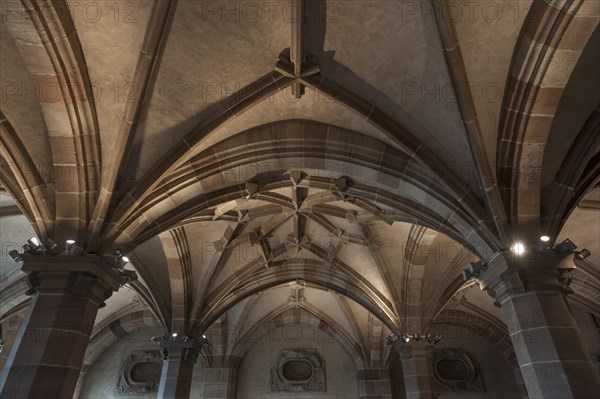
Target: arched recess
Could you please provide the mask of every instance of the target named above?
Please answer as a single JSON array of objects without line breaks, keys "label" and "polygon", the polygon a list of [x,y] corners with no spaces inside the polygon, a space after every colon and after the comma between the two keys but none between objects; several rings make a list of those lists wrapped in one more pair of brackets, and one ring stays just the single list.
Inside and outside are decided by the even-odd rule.
[{"label": "arched recess", "polygon": [[455,309],[448,309],[443,311],[438,315],[433,324],[441,325],[444,324],[461,326],[480,335],[498,350],[513,370],[519,368],[513,346],[508,331],[500,329],[498,326],[487,320],[477,316]]},{"label": "arched recess", "polygon": [[231,356],[236,359],[242,359],[251,344],[261,339],[269,331],[265,326],[271,323],[275,325],[300,324],[307,325],[332,336],[346,351],[352,358],[357,369],[362,369],[367,367],[366,361],[357,345],[353,343],[349,337],[336,327],[335,322],[327,317],[325,314],[319,314],[317,310],[309,307],[301,305],[297,307],[293,305],[286,305],[272,311],[257,322],[241,336],[237,340],[234,345],[231,352]]},{"label": "arched recess", "polygon": [[[493,253],[500,245],[492,221],[487,219],[482,205],[468,189],[458,197],[444,190],[442,182],[436,174],[398,150],[373,138],[349,130],[310,121],[285,121],[259,127],[229,138],[193,157],[161,182],[154,192],[144,198],[139,198],[134,209],[117,211],[103,240],[106,247],[115,246],[126,248],[168,229],[185,219],[219,204],[241,198],[251,198],[266,190],[293,185],[288,174],[290,170],[302,170],[315,172],[297,184],[339,192],[343,198],[362,198],[410,214],[459,241],[477,253]],[[336,186],[337,179],[344,176],[352,184]]]},{"label": "arched recess", "polygon": [[587,42],[598,25],[598,4],[582,0],[568,1],[564,0],[551,2],[543,0],[534,0],[523,26],[514,51],[500,118],[497,152],[497,174],[503,202],[511,223],[527,233],[540,233],[540,204],[542,167],[544,152],[556,110],[571,74]]},{"label": "arched recess", "polygon": [[86,376],[87,371],[93,366],[96,361],[105,351],[119,340],[129,334],[145,327],[161,327],[160,323],[150,311],[137,311],[125,315],[113,321],[101,329],[95,332],[91,337],[85,354],[76,389],[74,394],[74,398],[78,398]]},{"label": "arched recess", "polygon": [[194,323],[194,331],[201,333],[235,304],[255,293],[284,283],[299,280],[303,280],[333,291],[350,298],[378,317],[391,331],[397,334],[401,334],[402,328],[398,319],[393,310],[392,304],[363,277],[349,267],[327,265],[325,262],[309,259],[296,258],[285,261],[273,262],[270,267],[266,268],[256,260],[244,268],[245,272],[232,276],[213,291],[214,293],[207,298],[202,311],[197,317],[191,316]]}]

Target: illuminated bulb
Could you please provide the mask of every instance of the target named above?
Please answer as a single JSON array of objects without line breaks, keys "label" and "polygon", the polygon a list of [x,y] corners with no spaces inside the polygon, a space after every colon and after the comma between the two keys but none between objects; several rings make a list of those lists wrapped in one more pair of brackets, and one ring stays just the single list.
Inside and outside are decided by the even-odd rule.
[{"label": "illuminated bulb", "polygon": [[525,246],[520,242],[514,242],[510,248],[512,252],[518,255],[519,255],[525,252]]},{"label": "illuminated bulb", "polygon": [[127,256],[122,256],[122,260],[127,263],[131,261],[130,260]]},{"label": "illuminated bulb", "polygon": [[71,254],[73,251],[75,243],[75,240],[68,239],[70,240],[66,240],[65,247],[65,252]]},{"label": "illuminated bulb", "polygon": [[546,235],[542,235],[540,238],[541,241],[544,242],[548,242],[550,239],[550,237]]},{"label": "illuminated bulb", "polygon": [[22,259],[20,255],[17,250],[12,250],[8,252],[8,255],[13,262],[17,263],[22,261]]},{"label": "illuminated bulb", "polygon": [[176,338],[178,334],[177,333],[173,333],[172,336],[174,338]]},{"label": "illuminated bulb", "polygon": [[29,245],[35,248],[36,248],[42,245],[38,238],[34,236],[27,241]]},{"label": "illuminated bulb", "polygon": [[207,339],[206,335],[202,335],[203,340],[204,339]]}]

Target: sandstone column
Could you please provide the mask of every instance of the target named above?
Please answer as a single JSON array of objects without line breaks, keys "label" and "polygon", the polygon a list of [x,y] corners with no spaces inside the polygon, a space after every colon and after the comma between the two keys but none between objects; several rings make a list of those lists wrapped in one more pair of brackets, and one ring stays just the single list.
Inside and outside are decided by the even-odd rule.
[{"label": "sandstone column", "polygon": [[34,255],[24,254],[22,271],[27,272],[32,295],[29,311],[18,333],[0,380],[0,399],[43,398],[72,398],[75,389],[89,339],[99,307],[126,281],[116,269],[104,263],[98,255],[84,255],[80,256],[66,255]]},{"label": "sandstone column", "polygon": [[188,399],[190,394],[194,365],[199,355],[201,347],[201,343],[194,339],[191,339],[186,342],[182,340],[165,340],[160,342],[161,347],[164,359],[158,392],[158,398],[165,399]]},{"label": "sandstone column", "polygon": [[390,376],[389,369],[385,368],[370,368],[358,370],[357,372],[359,392],[359,399],[366,399],[376,397],[380,399],[391,399],[392,397]]},{"label": "sandstone column", "polygon": [[494,265],[489,265],[480,277],[480,283],[496,300],[503,309],[523,379],[530,398],[559,399],[600,397],[599,379],[583,341],[578,327],[567,306],[564,295],[569,292],[570,272],[574,267],[572,257],[547,249],[540,253],[529,252],[519,257],[510,255],[500,258],[500,262]]},{"label": "sandstone column", "polygon": [[407,343],[400,343],[400,354],[404,376],[406,395],[406,399],[427,399],[436,398],[436,383],[434,377],[432,359],[432,354],[433,344],[426,341],[415,341],[413,340]]}]

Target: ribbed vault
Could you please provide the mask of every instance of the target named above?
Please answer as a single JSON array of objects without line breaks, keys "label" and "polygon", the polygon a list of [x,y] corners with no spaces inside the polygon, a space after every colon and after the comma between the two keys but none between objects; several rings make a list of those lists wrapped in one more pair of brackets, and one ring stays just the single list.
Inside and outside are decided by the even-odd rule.
[{"label": "ribbed vault", "polygon": [[574,272],[569,304],[598,315],[600,278],[599,209],[600,83],[597,77],[600,8],[597,1],[520,1],[514,17],[488,21],[451,18],[451,1],[379,1],[365,3],[294,0],[296,18],[289,18],[276,6],[270,19],[231,18],[220,6],[239,11],[245,2],[217,2],[215,10],[195,1],[118,1],[120,14],[95,20],[67,1],[20,1],[1,1],[0,197],[1,246],[0,301],[3,321],[9,319],[27,307],[25,276],[5,257],[34,234],[61,243],[70,238],[89,251],[105,253],[123,249],[140,278],[112,297],[98,317],[87,364],[116,338],[140,326],[159,326],[169,333],[209,335],[213,345],[203,356],[207,365],[238,363],[248,347],[247,332],[227,333],[253,319],[257,335],[261,327],[296,322],[315,326],[335,338],[361,367],[382,367],[388,362],[390,348],[383,343],[389,333],[426,333],[443,323],[466,326],[487,337],[513,363],[502,319],[490,298],[473,292],[459,274],[469,260],[485,260],[509,247],[513,240],[535,241],[543,232],[555,240],[569,239],[593,252]]}]

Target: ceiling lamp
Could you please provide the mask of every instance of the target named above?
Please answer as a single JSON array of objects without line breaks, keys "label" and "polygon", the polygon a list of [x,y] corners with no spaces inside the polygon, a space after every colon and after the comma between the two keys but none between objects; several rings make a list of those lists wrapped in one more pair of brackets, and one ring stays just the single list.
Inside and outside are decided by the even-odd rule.
[{"label": "ceiling lamp", "polygon": [[510,250],[517,255],[520,255],[524,253],[525,251],[525,246],[523,243],[519,242],[516,242],[511,245]]},{"label": "ceiling lamp", "polygon": [[575,257],[579,260],[583,260],[590,256],[591,254],[591,253],[588,249],[584,249],[576,253]]},{"label": "ceiling lamp", "polygon": [[24,261],[23,260],[17,250],[12,250],[8,252],[8,255],[11,260],[16,263]]},{"label": "ceiling lamp", "polygon": [[43,244],[46,249],[48,253],[55,255],[59,253],[59,249],[58,246],[52,239],[48,238],[43,242]]},{"label": "ceiling lamp", "polygon": [[28,240],[27,239],[27,243],[32,249],[36,249],[40,247],[41,247],[41,243],[38,238],[34,236]]},{"label": "ceiling lamp", "polygon": [[75,246],[75,240],[70,239],[65,241],[65,252],[68,254],[72,254]]}]

